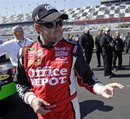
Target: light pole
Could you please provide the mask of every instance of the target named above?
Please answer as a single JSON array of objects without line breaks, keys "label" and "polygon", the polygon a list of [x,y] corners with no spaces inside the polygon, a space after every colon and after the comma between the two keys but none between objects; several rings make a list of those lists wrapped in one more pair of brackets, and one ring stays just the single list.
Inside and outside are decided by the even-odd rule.
[{"label": "light pole", "polygon": [[31,4],[28,4],[29,8],[29,12],[31,12]]},{"label": "light pole", "polygon": [[55,8],[56,6],[56,0],[53,1]]},{"label": "light pole", "polygon": [[13,9],[14,15],[16,15],[15,8],[13,5]]},{"label": "light pole", "polygon": [[22,14],[23,14],[23,5],[20,5]]},{"label": "light pole", "polygon": [[6,6],[5,8],[6,12],[6,13],[8,17],[8,10]]}]

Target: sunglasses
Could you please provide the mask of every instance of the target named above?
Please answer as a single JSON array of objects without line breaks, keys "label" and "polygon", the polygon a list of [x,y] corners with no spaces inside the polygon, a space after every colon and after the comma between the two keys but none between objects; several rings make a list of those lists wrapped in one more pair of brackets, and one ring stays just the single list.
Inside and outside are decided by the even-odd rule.
[{"label": "sunglasses", "polygon": [[61,28],[63,25],[63,20],[59,20],[59,21],[48,22],[42,23],[38,23],[46,27],[47,28],[53,29],[57,27],[59,25]]},{"label": "sunglasses", "polygon": [[14,34],[19,34],[23,33],[23,31],[15,31]]}]

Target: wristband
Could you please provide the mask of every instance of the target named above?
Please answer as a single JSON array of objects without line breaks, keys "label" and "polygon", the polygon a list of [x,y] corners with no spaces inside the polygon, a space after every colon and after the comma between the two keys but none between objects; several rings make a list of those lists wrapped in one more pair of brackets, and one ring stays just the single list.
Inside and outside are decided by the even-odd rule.
[{"label": "wristband", "polygon": [[31,105],[32,100],[37,97],[36,96],[33,92],[27,92],[24,97],[24,102],[27,104]]},{"label": "wristband", "polygon": [[101,90],[104,85],[101,83],[96,83],[93,88],[94,92],[99,95],[101,94]]}]

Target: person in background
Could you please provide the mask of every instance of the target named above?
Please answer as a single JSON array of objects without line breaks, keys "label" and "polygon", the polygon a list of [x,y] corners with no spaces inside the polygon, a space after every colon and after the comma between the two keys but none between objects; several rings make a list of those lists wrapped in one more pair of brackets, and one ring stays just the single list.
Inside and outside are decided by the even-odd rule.
[{"label": "person in background", "polygon": [[74,41],[74,36],[70,34],[67,35],[67,40],[72,41]]},{"label": "person in background", "polygon": [[125,34],[123,32],[120,36],[120,37],[123,41],[124,44],[125,38]]},{"label": "person in background", "polygon": [[[116,31],[115,33],[115,37],[113,41],[114,46],[113,57],[113,67],[116,72],[117,70],[122,68],[122,53],[124,50],[124,45],[123,41],[120,37],[120,32]],[[118,57],[118,68],[116,65],[116,61]]]},{"label": "person in background", "polygon": [[[4,59],[5,60],[6,59],[6,55],[5,54],[1,56],[0,57],[0,63],[2,63]],[[0,45],[4,42],[2,41],[4,40],[0,39]]]},{"label": "person in background", "polygon": [[71,34],[67,34],[67,40],[70,40]]},{"label": "person in background", "polygon": [[69,38],[70,41],[74,41],[74,35],[71,35]]},{"label": "person in background", "polygon": [[25,38],[23,28],[21,26],[17,25],[12,28],[12,32],[14,36],[14,39],[7,41],[0,45],[0,56],[4,55],[4,54],[8,55],[13,66],[17,66],[17,58],[18,50],[22,47],[26,46],[32,43],[33,41],[31,39],[27,38]]},{"label": "person in background", "polygon": [[91,34],[90,33],[90,29],[89,28],[85,28],[84,31],[84,32],[81,36],[80,40],[80,44],[84,51],[86,59],[88,64],[90,64],[92,56],[94,45],[94,40]]},{"label": "person in background", "polygon": [[127,38],[126,45],[125,53],[129,53],[129,62],[128,65],[130,70],[130,36]]},{"label": "person in background", "polygon": [[113,42],[112,44],[113,39],[110,35],[110,30],[111,32],[110,28],[106,27],[104,30],[104,33],[102,37],[101,38],[101,43],[102,51],[104,66],[104,76],[109,79],[114,75],[115,75],[112,71],[112,55],[114,47]]},{"label": "person in background", "polygon": [[75,42],[78,43],[79,43],[80,39],[79,35],[77,34],[75,37]]},{"label": "person in background", "polygon": [[86,89],[95,94],[97,94],[109,99],[113,97],[114,95],[115,88],[123,88],[123,85],[119,83],[112,83],[104,85],[97,79],[84,58],[82,49],[79,44],[64,39],[63,36],[63,28],[62,30],[63,20],[68,20],[68,15],[60,12],[49,4],[43,4],[35,8],[32,13],[32,17],[34,22],[34,28],[38,31],[39,35],[36,41],[30,45],[19,50],[18,66],[17,71],[17,77],[15,81],[18,93],[25,103],[30,105],[37,114],[39,119],[80,119],[80,112],[78,99],[77,95],[76,82],[78,81],[79,85],[86,88]]},{"label": "person in background", "polygon": [[126,51],[128,40],[129,42],[130,36],[130,31],[128,31],[124,41],[124,50]]},{"label": "person in background", "polygon": [[101,67],[101,58],[102,52],[102,48],[100,44],[102,35],[103,35],[103,30],[101,29],[99,29],[98,33],[100,33],[96,36],[95,40],[96,50],[97,60],[98,64],[97,67]]}]

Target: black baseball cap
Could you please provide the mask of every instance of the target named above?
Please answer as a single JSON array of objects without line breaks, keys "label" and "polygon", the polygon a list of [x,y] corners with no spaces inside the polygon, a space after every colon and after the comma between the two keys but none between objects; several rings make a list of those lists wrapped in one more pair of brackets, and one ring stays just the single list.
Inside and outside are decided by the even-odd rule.
[{"label": "black baseball cap", "polygon": [[49,4],[42,4],[40,5],[33,10],[32,14],[32,18],[35,24],[36,23],[51,22],[57,19],[58,18],[60,18],[64,20],[68,19],[68,15],[63,13],[60,13],[59,11]]}]

